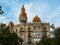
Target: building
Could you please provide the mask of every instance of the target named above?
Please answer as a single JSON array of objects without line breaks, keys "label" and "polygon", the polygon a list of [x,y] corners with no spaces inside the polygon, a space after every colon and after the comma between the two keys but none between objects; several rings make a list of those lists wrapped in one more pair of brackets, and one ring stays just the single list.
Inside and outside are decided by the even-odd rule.
[{"label": "building", "polygon": [[22,5],[21,12],[19,16],[19,20],[20,24],[14,25],[12,21],[9,22],[8,26],[9,26],[11,31],[14,32],[12,31],[16,32],[18,36],[22,38],[24,42],[23,41],[23,45],[28,45],[29,44],[33,45],[40,40],[41,40],[42,36],[46,36],[49,37],[50,35],[50,30],[49,25],[50,27],[49,23],[45,23],[41,22],[41,20],[36,14],[35,18],[34,16],[32,22],[28,23],[27,20],[28,19],[27,15],[25,11],[24,5]]}]

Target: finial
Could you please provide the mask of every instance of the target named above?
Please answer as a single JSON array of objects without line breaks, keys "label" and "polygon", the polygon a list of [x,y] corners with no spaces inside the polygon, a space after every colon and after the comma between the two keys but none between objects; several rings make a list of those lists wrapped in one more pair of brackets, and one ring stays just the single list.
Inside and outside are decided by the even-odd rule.
[{"label": "finial", "polygon": [[36,13],[36,17],[39,17],[37,15]]},{"label": "finial", "polygon": [[37,14],[36,15],[37,17]]},{"label": "finial", "polygon": [[22,5],[22,8],[24,8],[24,5]]}]

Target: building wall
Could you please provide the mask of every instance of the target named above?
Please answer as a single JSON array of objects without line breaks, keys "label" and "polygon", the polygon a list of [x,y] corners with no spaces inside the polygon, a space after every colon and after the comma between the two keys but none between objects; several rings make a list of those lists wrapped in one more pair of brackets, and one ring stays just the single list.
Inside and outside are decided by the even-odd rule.
[{"label": "building wall", "polygon": [[[47,36],[49,38],[50,35],[50,26],[49,23],[46,23],[46,22],[44,23],[44,22],[41,22],[41,19],[37,15],[33,19],[32,23],[29,23],[27,22],[27,16],[25,11],[24,5],[22,6],[22,8],[21,8],[21,14],[19,15],[19,22],[20,22],[20,24],[15,25],[11,22],[9,23],[9,27],[13,29],[12,31],[16,32],[18,36],[22,38],[24,42],[24,44],[28,44],[29,43],[33,45],[34,43],[38,42],[39,40],[41,40],[42,36],[45,36],[45,37]],[[12,27],[13,27],[13,28]],[[30,40],[31,39],[31,40]],[[31,42],[30,42],[31,41]]]},{"label": "building wall", "polygon": [[[15,31],[13,32],[16,32],[18,36],[22,38],[23,39],[25,44],[29,43],[28,42],[28,34],[30,31],[31,37],[32,44],[34,44],[37,40],[38,42],[40,38],[41,39],[44,34],[44,31],[48,32],[47,33],[47,37],[49,37],[50,33],[50,30],[48,22],[47,24],[43,24],[43,25],[40,23],[27,23],[25,24],[19,24],[19,26],[15,25],[17,26],[14,26],[13,30]],[[45,31],[44,29],[44,27],[46,27]],[[30,29],[29,30],[29,28],[30,28]]]}]

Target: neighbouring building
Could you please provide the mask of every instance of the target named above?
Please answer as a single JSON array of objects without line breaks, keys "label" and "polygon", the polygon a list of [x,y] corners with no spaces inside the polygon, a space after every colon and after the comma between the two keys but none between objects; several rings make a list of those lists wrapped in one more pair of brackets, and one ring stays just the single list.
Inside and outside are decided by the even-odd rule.
[{"label": "neighbouring building", "polygon": [[28,45],[29,44],[33,45],[37,42],[41,40],[42,36],[47,36],[49,39],[50,35],[50,28],[48,27],[50,27],[49,23],[45,22],[46,23],[40,21],[42,20],[36,15],[35,18],[34,16],[32,22],[28,23],[27,20],[28,19],[27,15],[25,11],[24,5],[22,5],[21,12],[19,16],[19,21],[20,23],[16,25],[15,26],[11,20],[8,25],[10,28],[11,32],[13,32],[13,31],[17,33],[18,36],[22,38],[24,42],[23,41],[23,45]]}]

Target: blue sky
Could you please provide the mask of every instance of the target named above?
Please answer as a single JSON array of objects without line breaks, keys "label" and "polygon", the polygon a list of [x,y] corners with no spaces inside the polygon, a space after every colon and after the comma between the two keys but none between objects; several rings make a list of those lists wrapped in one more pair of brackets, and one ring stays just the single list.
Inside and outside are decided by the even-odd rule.
[{"label": "blue sky", "polygon": [[1,17],[0,15],[0,24],[1,22],[7,24],[10,22],[8,21],[13,21],[14,24],[18,24],[19,23],[19,19],[18,18],[20,13],[21,7],[24,3],[25,8],[28,18],[28,22],[32,21],[30,22],[32,22],[33,17],[37,14],[40,18],[42,22],[49,22],[51,24],[55,24],[56,27],[59,27],[60,25],[60,0],[0,0],[0,4],[2,7],[2,11],[3,9],[4,13]]}]

